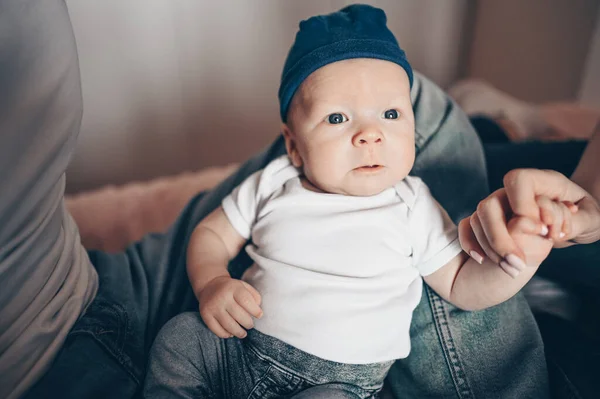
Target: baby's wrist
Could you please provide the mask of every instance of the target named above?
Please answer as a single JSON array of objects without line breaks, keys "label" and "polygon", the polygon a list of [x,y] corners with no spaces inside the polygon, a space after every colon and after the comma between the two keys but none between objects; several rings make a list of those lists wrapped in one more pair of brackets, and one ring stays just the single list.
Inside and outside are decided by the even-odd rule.
[{"label": "baby's wrist", "polygon": [[223,279],[229,279],[233,278],[226,272],[224,274],[220,274],[211,276],[207,278],[203,278],[202,280],[198,280],[194,283],[192,285],[195,294],[198,299],[203,291],[210,285],[218,280]]}]

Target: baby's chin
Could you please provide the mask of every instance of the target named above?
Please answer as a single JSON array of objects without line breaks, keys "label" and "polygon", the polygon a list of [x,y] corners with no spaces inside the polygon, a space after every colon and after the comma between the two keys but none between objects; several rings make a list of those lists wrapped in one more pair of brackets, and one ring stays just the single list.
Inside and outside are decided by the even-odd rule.
[{"label": "baby's chin", "polygon": [[364,197],[373,196],[377,195],[390,188],[394,186],[395,182],[385,181],[378,182],[370,182],[367,184],[347,184],[337,188],[334,191],[341,194],[352,196],[357,196]]},{"label": "baby's chin", "polygon": [[326,193],[365,197],[377,195],[388,189],[393,187],[408,175],[402,171],[385,168],[379,171],[352,171],[340,179],[334,182],[325,180],[315,181],[308,179],[317,190]]},{"label": "baby's chin", "polygon": [[391,170],[387,170],[379,176],[353,176],[344,186],[344,190],[347,195],[358,196],[372,196],[377,195],[388,189],[393,187],[405,177],[404,174],[395,173],[394,175],[390,174]]},{"label": "baby's chin", "polygon": [[346,191],[346,195],[354,196],[358,196],[365,197],[378,195],[380,193],[393,186],[391,185],[382,186],[380,187],[370,187],[348,188]]}]

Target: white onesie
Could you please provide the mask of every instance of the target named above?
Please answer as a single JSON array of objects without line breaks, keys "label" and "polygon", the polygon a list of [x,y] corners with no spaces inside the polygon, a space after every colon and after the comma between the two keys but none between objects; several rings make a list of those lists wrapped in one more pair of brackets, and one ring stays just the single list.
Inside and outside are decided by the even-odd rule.
[{"label": "white onesie", "polygon": [[413,310],[422,298],[422,276],[433,273],[461,252],[456,227],[442,207],[437,203],[421,179],[409,176],[395,186],[373,196],[365,197],[313,192],[303,187],[300,180],[300,171],[292,165],[287,156],[281,156],[248,178],[222,201],[223,209],[235,229],[244,237],[253,240],[246,250],[255,263],[241,278],[256,288],[262,296],[263,318],[255,320],[255,328],[262,333],[272,336],[306,352],[325,359],[342,363],[361,364],[387,361],[406,357],[410,350],[409,329]]}]

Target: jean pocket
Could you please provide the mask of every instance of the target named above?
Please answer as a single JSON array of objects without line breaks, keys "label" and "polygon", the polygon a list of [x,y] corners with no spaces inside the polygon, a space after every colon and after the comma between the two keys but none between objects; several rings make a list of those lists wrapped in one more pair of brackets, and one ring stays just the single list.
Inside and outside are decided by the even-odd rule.
[{"label": "jean pocket", "polygon": [[307,381],[273,364],[269,364],[267,370],[258,381],[248,396],[248,399],[271,399],[291,396],[309,387],[310,385]]},{"label": "jean pocket", "polygon": [[141,381],[142,379],[145,362],[141,346],[132,333],[132,323],[126,309],[120,304],[105,300],[97,297],[92,303],[82,317],[78,320],[70,331],[69,336],[88,335],[98,342],[136,381]]}]

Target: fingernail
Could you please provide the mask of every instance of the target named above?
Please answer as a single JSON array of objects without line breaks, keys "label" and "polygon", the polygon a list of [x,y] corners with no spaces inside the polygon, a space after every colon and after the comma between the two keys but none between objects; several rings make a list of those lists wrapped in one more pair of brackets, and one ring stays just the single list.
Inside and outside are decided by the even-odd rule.
[{"label": "fingernail", "polygon": [[517,256],[513,254],[508,254],[505,258],[508,263],[509,264],[518,270],[523,270],[527,267],[525,263]]},{"label": "fingernail", "polygon": [[469,253],[469,254],[474,260],[480,264],[482,264],[483,260],[484,260],[483,256],[479,254],[479,253],[474,250],[471,250]]},{"label": "fingernail", "polygon": [[509,264],[505,261],[501,261],[500,263],[500,267],[510,276],[513,278],[516,278],[519,274],[521,272]]},{"label": "fingernail", "polygon": [[240,338],[244,338],[248,335],[247,334],[245,331],[243,334],[242,333]]},{"label": "fingernail", "polygon": [[263,316],[263,312],[260,312],[259,316],[258,314],[258,318],[262,318]]},{"label": "fingernail", "polygon": [[540,234],[542,236],[546,236],[548,234],[549,230],[547,226],[546,225],[542,225],[541,231]]}]

